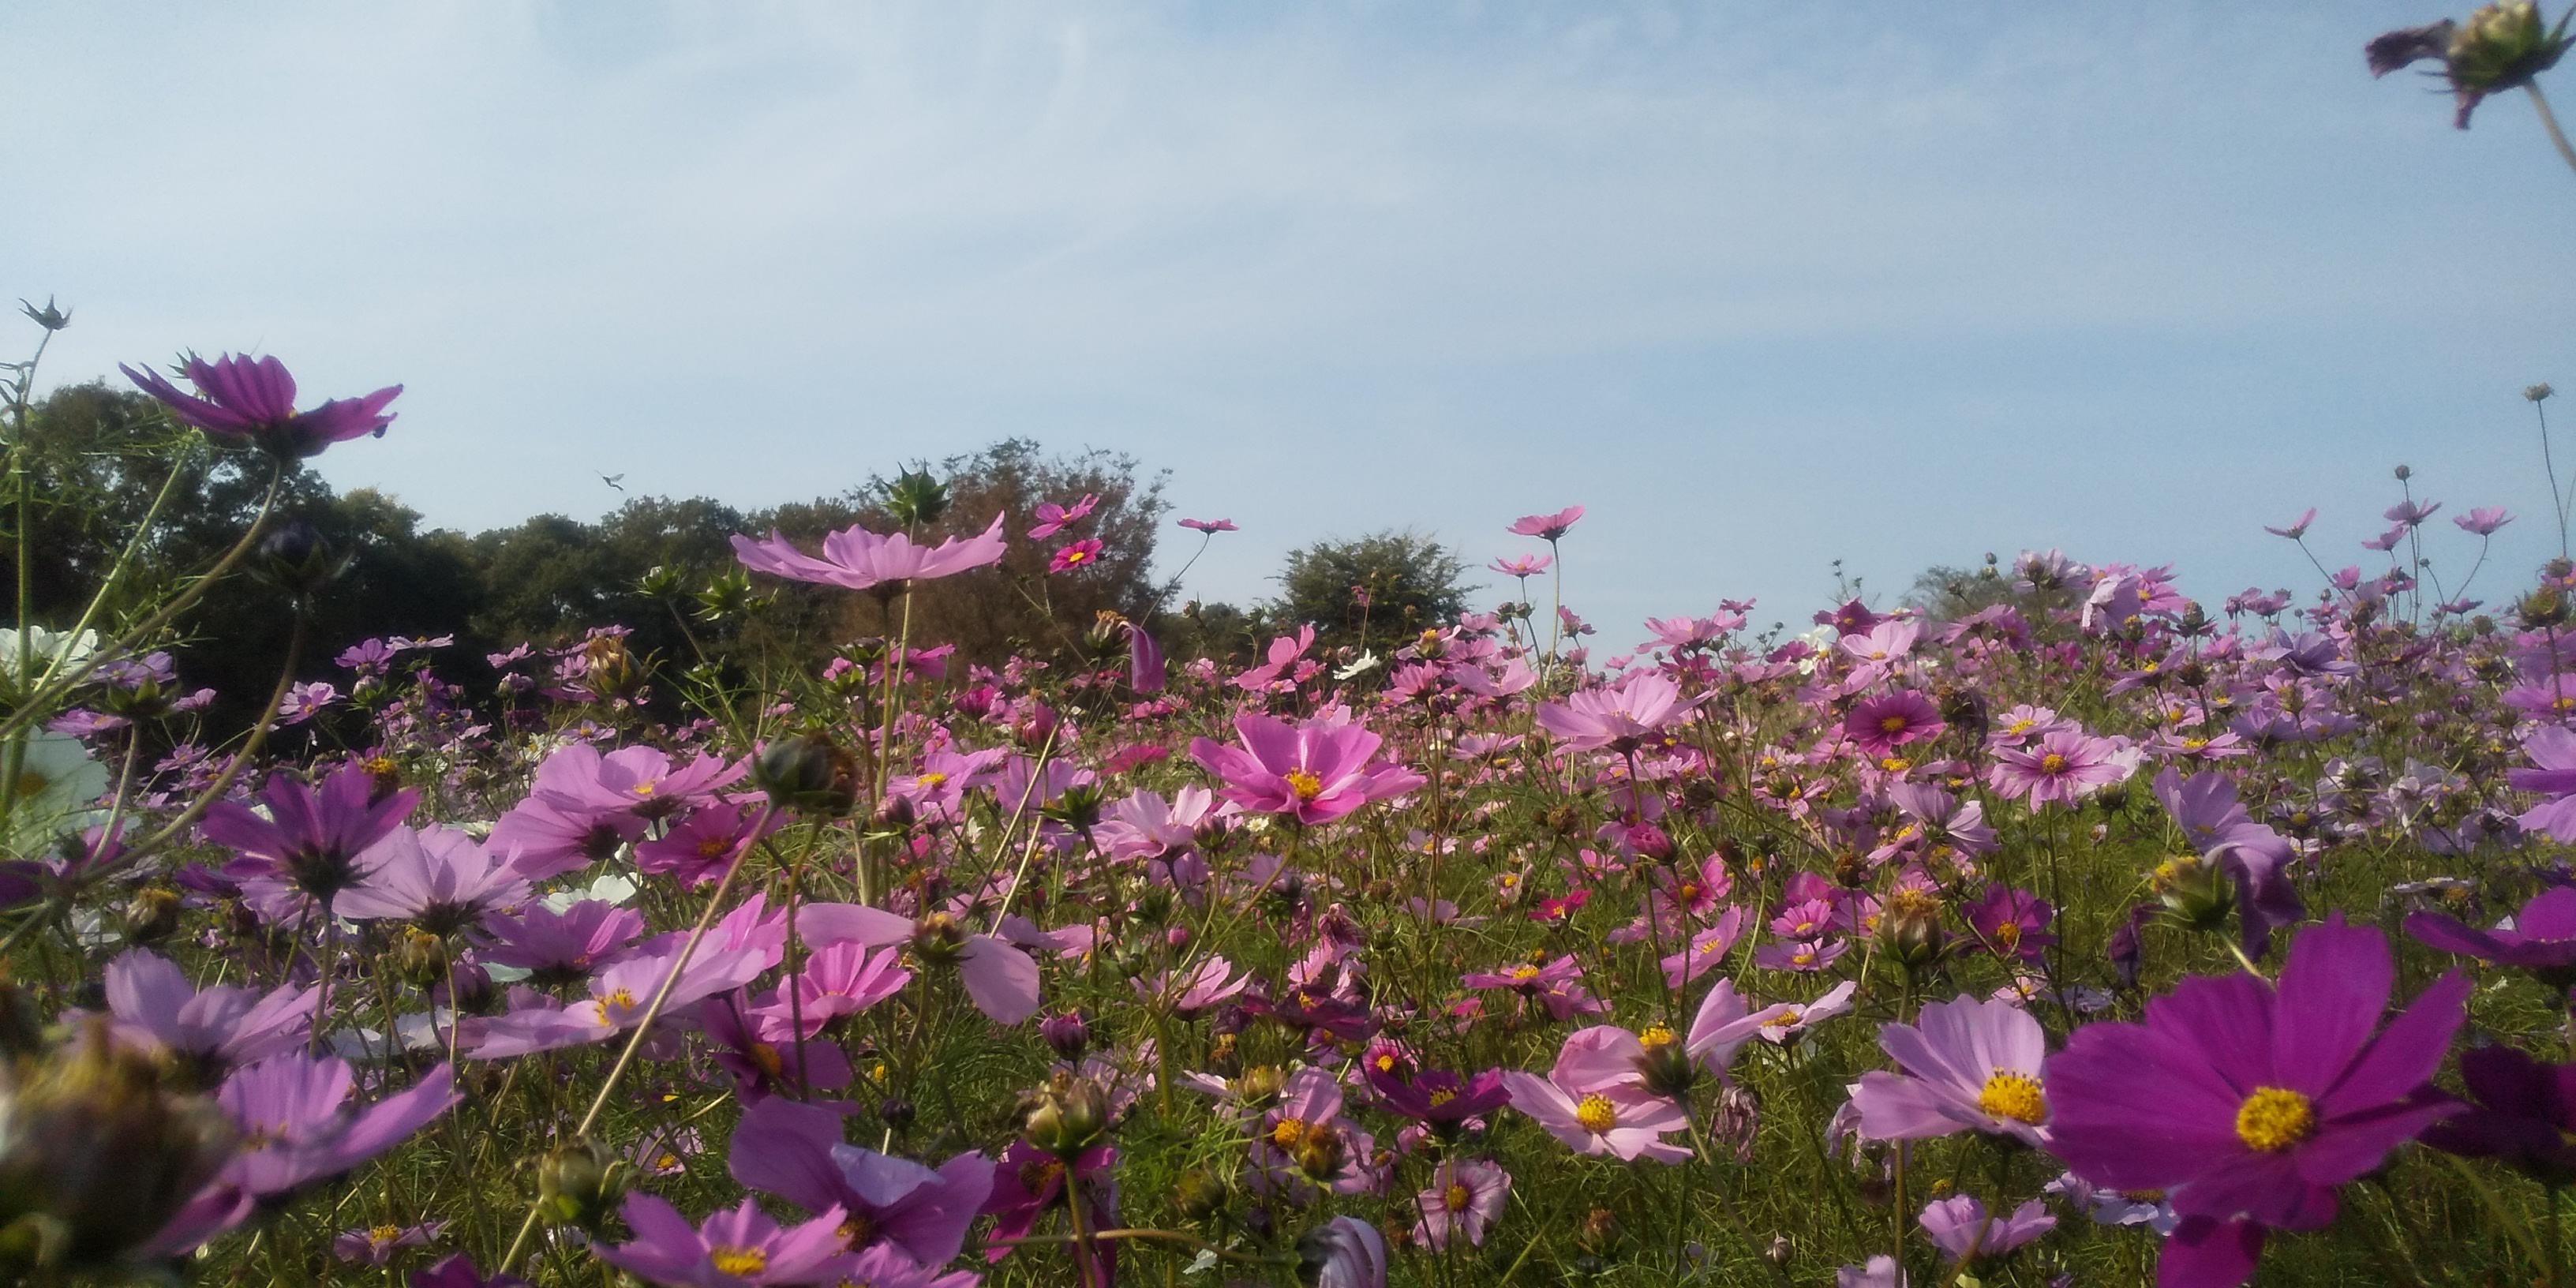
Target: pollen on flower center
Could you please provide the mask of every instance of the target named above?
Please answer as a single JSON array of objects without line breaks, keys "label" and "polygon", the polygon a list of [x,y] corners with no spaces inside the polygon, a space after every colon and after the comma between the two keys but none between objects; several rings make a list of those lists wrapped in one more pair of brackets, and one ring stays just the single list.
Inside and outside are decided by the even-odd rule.
[{"label": "pollen on flower center", "polygon": [[2040,763],[2040,767],[2044,773],[2055,774],[2064,772],[2068,767],[2068,761],[2063,755],[2052,752],[2043,756]]},{"label": "pollen on flower center", "polygon": [[746,1053],[764,1075],[774,1078],[781,1076],[784,1067],[782,1057],[775,1045],[767,1042],[756,1041],[749,1044]]},{"label": "pollen on flower center", "polygon": [[2026,1075],[1998,1068],[1987,1079],[1978,1099],[1979,1109],[1993,1116],[2032,1125],[2042,1123],[2047,1117],[2046,1100],[2040,1084]]},{"label": "pollen on flower center", "polygon": [[1902,715],[1892,714],[1885,717],[1879,722],[1883,732],[1890,734],[1901,733],[1907,726],[1907,719]]},{"label": "pollen on flower center", "polygon": [[948,778],[947,774],[935,770],[921,775],[915,780],[918,786],[926,788],[936,788],[944,784]]},{"label": "pollen on flower center", "polygon": [[1323,786],[1321,779],[1314,774],[1302,769],[1288,771],[1284,778],[1292,793],[1301,802],[1312,802],[1320,796]]},{"label": "pollen on flower center", "polygon": [[768,1255],[764,1249],[719,1246],[709,1250],[709,1263],[718,1273],[740,1277],[764,1273],[768,1265]]},{"label": "pollen on flower center", "polygon": [[1577,1104],[1575,1118],[1584,1129],[1595,1134],[1605,1134],[1617,1125],[1618,1118],[1616,1106],[1604,1095],[1596,1093],[1584,1096]]},{"label": "pollen on flower center", "polygon": [[389,1225],[381,1225],[370,1228],[368,1238],[371,1243],[382,1246],[390,1244],[400,1237],[401,1233],[399,1228]]},{"label": "pollen on flower center", "polygon": [[2276,1153],[2296,1147],[2315,1133],[2316,1117],[2312,1100],[2302,1093],[2284,1088],[2261,1086],[2241,1104],[2235,1120],[2235,1132],[2248,1147],[2259,1152]]},{"label": "pollen on flower center", "polygon": [[1655,1024],[1640,1032],[1639,1039],[1641,1046],[1650,1051],[1672,1044],[1676,1039],[1676,1035],[1672,1029],[1662,1024]]},{"label": "pollen on flower center", "polygon": [[1294,1118],[1283,1118],[1274,1125],[1271,1134],[1272,1143],[1281,1150],[1295,1150],[1306,1138],[1312,1129],[1305,1121]]},{"label": "pollen on flower center", "polygon": [[1443,1204],[1447,1210],[1453,1213],[1466,1211],[1470,1204],[1473,1195],[1467,1186],[1454,1182],[1444,1190],[1442,1198]]},{"label": "pollen on flower center", "polygon": [[630,990],[620,988],[613,991],[605,1001],[609,1006],[620,1009],[632,1009],[636,1004],[636,999]]}]

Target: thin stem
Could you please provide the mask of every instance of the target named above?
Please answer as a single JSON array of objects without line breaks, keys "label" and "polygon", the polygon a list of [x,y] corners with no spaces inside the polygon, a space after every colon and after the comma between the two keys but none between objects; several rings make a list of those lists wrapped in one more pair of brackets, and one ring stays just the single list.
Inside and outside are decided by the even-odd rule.
[{"label": "thin stem", "polygon": [[2576,148],[2572,148],[2568,139],[2561,129],[2545,97],[2536,82],[2526,82],[2525,86],[2548,136],[2561,157],[2572,170],[2576,170]]},{"label": "thin stem", "polygon": [[2565,500],[2559,492],[2550,437],[2546,421],[2545,407],[2536,399],[2533,404],[2538,421],[2544,456],[2544,468],[2548,480],[2561,538],[2561,558],[2569,557],[2569,525]]}]

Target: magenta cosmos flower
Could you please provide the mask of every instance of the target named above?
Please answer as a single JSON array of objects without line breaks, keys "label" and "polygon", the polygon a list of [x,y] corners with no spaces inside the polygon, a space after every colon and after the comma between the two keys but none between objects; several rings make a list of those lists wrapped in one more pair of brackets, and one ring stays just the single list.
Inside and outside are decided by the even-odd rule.
[{"label": "magenta cosmos flower", "polygon": [[267,807],[266,818],[242,802],[218,801],[209,806],[198,828],[206,841],[238,851],[240,857],[226,866],[225,875],[241,882],[272,882],[299,890],[325,903],[363,876],[358,856],[399,827],[418,802],[418,792],[402,790],[379,796],[374,775],[354,764],[329,775],[318,791],[286,773],[272,774],[256,800]]},{"label": "magenta cosmos flower", "polygon": [[2267,1229],[2322,1229],[2337,1213],[2334,1188],[2376,1169],[2390,1151],[2461,1107],[2428,1086],[2463,1018],[2469,982],[2456,972],[2445,976],[2381,1030],[2395,975],[2387,942],[2375,929],[2345,925],[2339,914],[2293,941],[2278,987],[2252,974],[2186,979],[2171,995],[2150,1001],[2143,1024],[2097,1023],[2078,1028],[2065,1050],[2047,1060],[2045,1081],[2054,1111],[2051,1148],[2078,1177],[2105,1188],[2166,1191],[2183,1219],[2166,1245],[2160,1283],[2195,1287],[2236,1285],[2252,1272]]},{"label": "magenta cosmos flower", "polygon": [[1523,516],[1511,525],[1508,531],[1515,535],[1535,537],[1554,543],[1585,514],[1584,506],[1574,505],[1553,514]]},{"label": "magenta cosmos flower", "polygon": [[702,1227],[692,1227],[667,1201],[637,1191],[628,1195],[621,1212],[636,1237],[622,1245],[593,1245],[599,1258],[651,1282],[683,1288],[744,1288],[749,1285],[816,1283],[822,1270],[842,1251],[844,1241],[839,1229],[845,1214],[837,1206],[800,1225],[782,1228],[747,1198],[737,1208],[711,1214]]},{"label": "magenta cosmos flower", "polygon": [[1541,704],[1534,712],[1536,723],[1574,750],[1602,750],[1620,754],[1631,752],[1696,706],[1697,700],[1683,700],[1677,684],[1659,672],[1639,672],[1617,688],[1597,688],[1570,694],[1564,704]]},{"label": "magenta cosmos flower", "polygon": [[1428,780],[1400,765],[1371,759],[1383,744],[1378,735],[1353,722],[1318,718],[1293,725],[1265,716],[1246,714],[1234,721],[1242,747],[1221,745],[1203,737],[1192,740],[1191,755],[1222,780],[1221,794],[1243,810],[1290,815],[1304,825],[1336,820],[1368,803],[1404,795]]},{"label": "magenta cosmos flower", "polygon": [[2556,887],[2528,901],[2513,918],[2491,930],[2478,930],[2448,915],[2427,911],[2410,914],[2403,927],[2412,938],[2441,951],[2472,957],[2480,961],[2563,976],[2576,966],[2576,888]]},{"label": "magenta cosmos flower", "polygon": [[1064,506],[1051,502],[1042,502],[1035,507],[1035,516],[1038,521],[1026,534],[1031,540],[1043,540],[1051,537],[1091,514],[1099,503],[1097,494],[1086,494],[1071,506]]},{"label": "magenta cosmos flower", "polygon": [[1890,757],[1899,746],[1938,736],[1947,728],[1936,706],[1922,693],[1912,690],[1901,690],[1872,697],[1856,705],[1846,718],[1843,730],[1864,753],[1876,758]]},{"label": "magenta cosmos flower", "polygon": [[1051,557],[1048,570],[1051,575],[1065,573],[1097,562],[1104,547],[1102,542],[1096,539],[1082,539],[1067,544],[1057,549]]},{"label": "magenta cosmos flower", "polygon": [[380,437],[396,417],[383,410],[404,388],[392,385],[360,398],[331,400],[306,412],[295,411],[296,382],[276,357],[249,358],[227,354],[211,364],[191,355],[182,370],[199,394],[191,397],[147,365],[142,371],[120,364],[120,370],[136,385],[163,403],[178,421],[214,435],[249,441],[284,459],[311,457],[331,444],[370,434]]},{"label": "magenta cosmos flower", "polygon": [[1875,1140],[1926,1139],[1969,1129],[2013,1137],[2032,1146],[2046,1146],[2049,1108],[2041,1076],[2047,1053],[2045,1035],[2037,1020],[2010,1003],[1962,996],[1951,1002],[1925,1004],[1916,1024],[1889,1024],[1880,1033],[1880,1044],[1905,1072],[1869,1071],[1851,1088],[1851,1101],[1859,1115],[1859,1134]]},{"label": "magenta cosmos flower", "polygon": [[747,568],[793,580],[827,584],[855,590],[898,588],[911,581],[937,579],[1000,562],[1006,548],[1002,515],[997,513],[988,529],[973,537],[948,539],[935,548],[916,545],[906,533],[882,535],[856,525],[825,536],[820,559],[803,554],[775,530],[764,542],[737,533],[731,539],[739,560]]},{"label": "magenta cosmos flower", "polygon": [[961,1153],[936,1169],[845,1143],[842,1117],[820,1106],[772,1098],[746,1109],[732,1139],[728,1165],[735,1180],[748,1187],[775,1194],[816,1213],[837,1208],[845,1212],[854,1252],[880,1242],[890,1243],[921,1266],[940,1267],[958,1256],[968,1230],[992,1191],[996,1165],[980,1153]]}]

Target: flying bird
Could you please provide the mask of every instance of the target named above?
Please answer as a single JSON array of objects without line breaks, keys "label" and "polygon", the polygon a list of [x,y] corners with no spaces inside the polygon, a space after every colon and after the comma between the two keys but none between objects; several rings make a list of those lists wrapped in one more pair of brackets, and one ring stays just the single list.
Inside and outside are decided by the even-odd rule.
[{"label": "flying bird", "polygon": [[599,475],[607,485],[621,492],[627,491],[620,482],[625,476],[622,472],[613,476],[603,473]]}]

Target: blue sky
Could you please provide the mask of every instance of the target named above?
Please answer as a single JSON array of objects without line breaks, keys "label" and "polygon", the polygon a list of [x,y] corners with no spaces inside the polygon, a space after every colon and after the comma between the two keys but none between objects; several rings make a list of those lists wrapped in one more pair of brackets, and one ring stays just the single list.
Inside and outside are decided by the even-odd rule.
[{"label": "blue sky", "polygon": [[0,210],[0,289],[75,307],[47,375],[77,381],[186,348],[276,353],[317,397],[407,382],[394,433],[323,458],[335,484],[385,488],[442,525],[472,529],[614,505],[600,471],[636,489],[760,505],[837,490],[889,465],[1021,434],[1060,448],[1115,447],[1169,471],[1178,512],[1240,521],[1190,576],[1204,596],[1257,598],[1286,550],[1318,538],[1411,524],[1481,561],[1526,546],[1501,530],[1515,515],[1580,502],[1592,512],[1566,544],[1569,600],[1620,640],[1641,620],[1759,595],[1763,622],[1823,605],[1837,557],[1891,597],[1924,565],[2055,546],[2086,560],[2178,564],[2186,589],[2213,600],[2248,585],[2314,587],[2304,558],[2260,530],[2314,504],[2329,563],[2364,561],[2401,461],[2446,508],[2432,554],[2455,578],[2474,548],[2446,519],[2471,504],[2514,509],[2481,589],[2499,592],[2557,546],[2524,385],[2569,386],[2575,187],[2519,98],[2491,103],[2465,134],[2420,83],[2372,82],[2358,51],[2378,31],[2443,15],[2403,4],[2260,6],[1334,4],[110,6],[23,0],[0,11],[11,199]]}]

